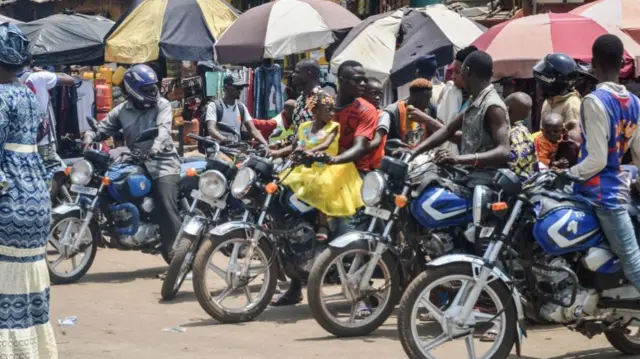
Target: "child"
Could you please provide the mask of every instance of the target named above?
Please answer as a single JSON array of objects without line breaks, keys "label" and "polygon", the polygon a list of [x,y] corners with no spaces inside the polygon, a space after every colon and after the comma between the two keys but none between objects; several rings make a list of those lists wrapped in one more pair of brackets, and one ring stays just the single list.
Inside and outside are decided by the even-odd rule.
[{"label": "child", "polygon": [[515,174],[519,176],[522,180],[526,180],[538,171],[538,161],[536,155],[536,150],[533,138],[525,124],[526,119],[530,117],[532,105],[532,100],[530,96],[522,92],[517,92],[510,94],[504,101],[508,108],[511,125],[509,133],[511,148],[509,166]]},{"label": "child", "polygon": [[[286,177],[283,183],[293,191],[298,199],[319,210],[317,236],[318,240],[325,242],[328,238],[328,216],[337,217],[345,217],[354,215],[363,204],[360,195],[362,181],[356,168],[353,163],[330,165],[315,162],[311,167],[298,166],[292,170],[290,174],[281,174]],[[306,122],[299,125],[297,139],[298,143],[271,153],[276,157],[280,157],[289,153],[295,148],[295,152],[305,152],[321,158],[323,153],[333,156],[337,156],[339,148],[339,124],[333,120],[335,113],[335,103],[333,98],[323,91],[319,91],[310,97],[306,104],[307,108],[313,115],[313,121]]]},{"label": "child", "polygon": [[549,167],[560,168],[567,168],[576,164],[578,158],[579,144],[572,141],[567,138],[567,132],[564,127],[563,123],[563,119],[560,114],[549,112],[542,117],[541,124],[542,131],[534,134],[534,138],[538,159],[542,167],[551,168]]}]

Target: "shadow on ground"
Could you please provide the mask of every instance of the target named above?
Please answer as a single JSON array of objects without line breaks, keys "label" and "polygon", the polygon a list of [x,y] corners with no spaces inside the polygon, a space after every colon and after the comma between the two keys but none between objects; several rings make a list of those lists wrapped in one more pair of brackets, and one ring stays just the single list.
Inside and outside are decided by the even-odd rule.
[{"label": "shadow on ground", "polygon": [[157,279],[158,275],[166,271],[166,265],[161,267],[157,267],[141,269],[133,271],[111,272],[90,273],[85,275],[83,278],[78,281],[78,284],[88,284],[92,283],[111,284],[116,284],[132,282],[137,279]]}]

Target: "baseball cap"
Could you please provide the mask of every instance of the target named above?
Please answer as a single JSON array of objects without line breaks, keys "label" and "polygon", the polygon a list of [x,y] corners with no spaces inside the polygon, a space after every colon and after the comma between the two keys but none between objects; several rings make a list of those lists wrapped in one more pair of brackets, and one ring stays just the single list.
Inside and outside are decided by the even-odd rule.
[{"label": "baseball cap", "polygon": [[224,85],[230,85],[238,87],[243,87],[248,86],[248,83],[240,77],[235,75],[227,75],[224,80]]}]

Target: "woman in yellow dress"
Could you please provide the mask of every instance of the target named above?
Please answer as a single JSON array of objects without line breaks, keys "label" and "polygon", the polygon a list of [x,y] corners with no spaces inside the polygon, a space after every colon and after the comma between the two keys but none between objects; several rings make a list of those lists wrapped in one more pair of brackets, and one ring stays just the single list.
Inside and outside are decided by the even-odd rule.
[{"label": "woman in yellow dress", "polygon": [[[328,217],[346,217],[354,215],[363,204],[360,193],[362,182],[354,163],[331,165],[316,161],[311,167],[298,166],[291,170],[291,174],[282,173],[286,177],[283,183],[291,189],[298,199],[319,210],[317,234],[318,240],[326,241],[328,237]],[[340,125],[333,120],[335,113],[335,103],[333,98],[324,91],[319,91],[309,99],[306,105],[308,110],[313,113],[313,121],[303,123],[298,126],[297,140],[294,144],[272,153],[276,157],[283,157],[292,153],[303,152],[321,159],[325,153],[331,156],[337,156],[339,148]]]}]

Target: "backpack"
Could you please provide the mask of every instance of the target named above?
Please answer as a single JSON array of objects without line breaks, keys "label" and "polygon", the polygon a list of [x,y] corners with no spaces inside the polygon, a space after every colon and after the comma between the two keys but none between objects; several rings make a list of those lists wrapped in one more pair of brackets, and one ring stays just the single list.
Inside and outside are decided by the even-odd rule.
[{"label": "backpack", "polygon": [[[208,132],[206,122],[206,106],[202,112],[202,115],[199,124],[199,136],[204,137],[208,136]],[[222,99],[217,99],[213,102],[216,109],[216,118],[219,119],[223,118],[224,106]],[[245,123],[245,112],[246,106],[238,101],[238,108],[240,111],[241,123]],[[198,151],[203,154],[206,153],[206,147],[202,143],[198,142]],[[241,130],[241,139],[244,140],[248,139],[248,136],[245,136],[246,132]]]}]

